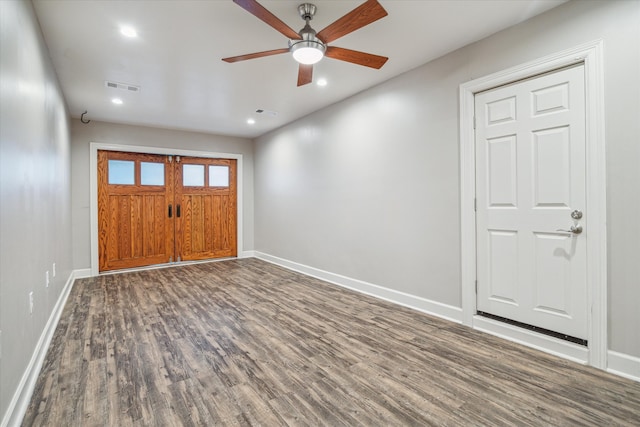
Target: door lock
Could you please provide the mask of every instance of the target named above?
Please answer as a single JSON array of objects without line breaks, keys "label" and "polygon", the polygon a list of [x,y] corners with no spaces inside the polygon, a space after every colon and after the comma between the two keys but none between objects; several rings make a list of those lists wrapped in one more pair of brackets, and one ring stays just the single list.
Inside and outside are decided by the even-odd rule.
[{"label": "door lock", "polygon": [[575,211],[571,212],[571,218],[575,220],[578,220],[582,218],[583,214],[580,210],[573,210]]}]

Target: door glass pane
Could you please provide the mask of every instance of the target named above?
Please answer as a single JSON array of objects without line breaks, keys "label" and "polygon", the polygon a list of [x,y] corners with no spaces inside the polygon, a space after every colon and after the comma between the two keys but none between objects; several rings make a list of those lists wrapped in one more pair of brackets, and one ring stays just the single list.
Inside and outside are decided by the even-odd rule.
[{"label": "door glass pane", "polygon": [[229,187],[229,166],[223,166],[209,165],[209,187]]},{"label": "door glass pane", "polygon": [[134,161],[112,160],[108,160],[108,184],[118,184],[131,185],[135,184],[134,165]]},{"label": "door glass pane", "polygon": [[183,164],[183,186],[204,186],[204,171],[205,173],[204,165],[197,165]]},{"label": "door glass pane", "polygon": [[164,163],[159,163],[141,162],[141,185],[164,185]]}]

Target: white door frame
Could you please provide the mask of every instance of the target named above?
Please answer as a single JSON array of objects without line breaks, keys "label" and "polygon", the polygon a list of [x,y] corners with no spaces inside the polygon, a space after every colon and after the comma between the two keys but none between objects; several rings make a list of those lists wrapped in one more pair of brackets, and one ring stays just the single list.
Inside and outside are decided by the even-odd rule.
[{"label": "white door frame", "polygon": [[240,258],[244,257],[243,248],[243,154],[226,153],[153,147],[129,145],[111,144],[90,142],[90,216],[91,238],[91,275],[96,277],[99,273],[98,232],[98,211],[97,166],[98,150],[129,152],[151,154],[189,156],[193,157],[235,159],[237,162],[237,172],[236,176],[237,182],[237,257]]},{"label": "white door frame", "polygon": [[[603,369],[607,363],[607,280],[606,225],[606,194],[604,112],[603,41],[597,40],[465,83],[460,86],[460,120],[461,240],[461,282],[463,324],[501,336],[549,352]],[[589,216],[589,231],[587,237],[587,261],[588,347],[586,348],[511,326],[488,320],[476,315],[476,244],[475,189],[476,184],[474,110],[475,93],[578,63],[584,63],[586,99],[586,211]]]}]

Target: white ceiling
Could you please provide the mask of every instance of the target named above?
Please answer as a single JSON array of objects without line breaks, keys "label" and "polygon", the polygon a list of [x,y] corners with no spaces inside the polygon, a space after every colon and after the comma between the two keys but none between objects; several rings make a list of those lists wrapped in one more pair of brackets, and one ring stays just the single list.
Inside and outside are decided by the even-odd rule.
[{"label": "white ceiling", "polygon": [[[223,57],[287,47],[287,38],[229,0],[172,1],[34,0],[35,9],[72,116],[77,118],[87,109],[86,119],[182,129],[253,138],[373,86],[445,54],[559,5],[567,0],[379,0],[389,15],[330,44],[389,57],[388,62],[379,70],[326,58],[315,66],[313,84],[296,87],[298,66],[289,53],[231,64],[220,61]],[[318,31],[361,4],[362,0],[316,0],[317,12],[311,24]],[[260,3],[294,29],[299,30],[304,24],[297,12],[297,5],[304,0],[264,0]],[[141,86],[138,93],[105,87],[105,80]],[[126,24],[138,29],[138,38],[128,39],[120,35],[120,26]],[[326,78],[328,85],[320,88],[315,83],[320,78]],[[257,109],[275,111],[277,115],[255,113]],[[115,106],[110,100],[118,96],[125,102]],[[257,121],[253,126],[246,123],[251,116]]]}]

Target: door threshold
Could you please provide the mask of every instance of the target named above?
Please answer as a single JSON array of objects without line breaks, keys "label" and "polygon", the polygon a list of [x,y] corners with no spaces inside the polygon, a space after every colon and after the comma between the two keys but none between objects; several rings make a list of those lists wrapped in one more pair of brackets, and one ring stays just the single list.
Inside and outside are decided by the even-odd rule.
[{"label": "door threshold", "polygon": [[478,315],[474,315],[472,327],[477,330],[520,344],[557,356],[582,364],[589,364],[590,354],[590,347],[577,344],[514,325]]},{"label": "door threshold", "polygon": [[185,261],[175,262],[145,266],[123,269],[115,270],[111,270],[97,273],[99,276],[106,275],[125,273],[135,272],[159,269],[175,267],[179,267],[189,265],[217,262],[232,260],[238,259],[237,255],[236,257],[230,257],[210,259],[203,260]]},{"label": "door threshold", "polygon": [[532,325],[513,320],[508,318],[503,317],[480,311],[478,311],[477,315],[512,325],[518,327],[563,340],[587,347],[585,346],[589,345],[587,340],[571,336],[557,332]]}]

